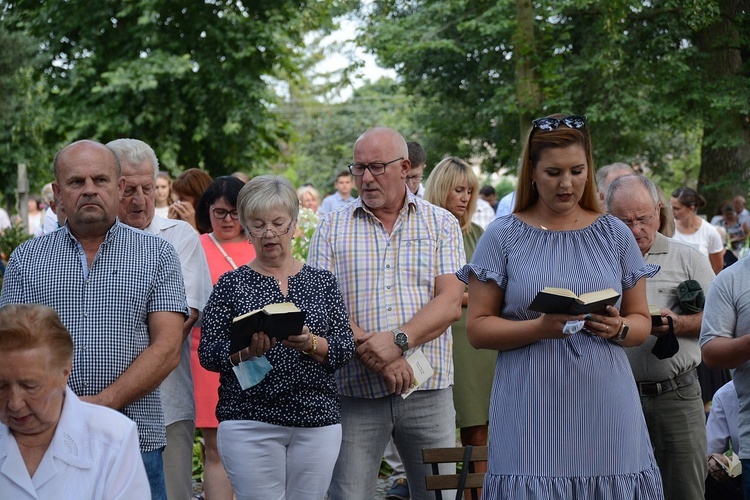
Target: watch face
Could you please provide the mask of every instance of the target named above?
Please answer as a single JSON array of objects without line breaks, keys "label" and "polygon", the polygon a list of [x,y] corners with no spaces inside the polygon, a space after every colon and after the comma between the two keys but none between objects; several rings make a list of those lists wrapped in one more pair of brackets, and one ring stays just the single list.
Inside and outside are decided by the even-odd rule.
[{"label": "watch face", "polygon": [[626,324],[624,324],[621,332],[619,336],[620,341],[621,340],[624,340],[626,337],[629,331],[629,326]]},{"label": "watch face", "polygon": [[395,335],[395,341],[398,345],[403,346],[409,345],[408,344],[408,339],[407,335],[403,332],[397,332]]}]

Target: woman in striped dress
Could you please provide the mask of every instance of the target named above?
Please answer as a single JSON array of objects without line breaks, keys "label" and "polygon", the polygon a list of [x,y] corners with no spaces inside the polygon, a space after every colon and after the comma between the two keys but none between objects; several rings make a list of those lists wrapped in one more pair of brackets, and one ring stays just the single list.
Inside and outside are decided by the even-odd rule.
[{"label": "woman in striped dress", "polygon": [[[616,218],[600,214],[589,133],[584,116],[555,115],[533,121],[524,150],[514,213],[493,222],[477,245],[472,261],[458,275],[470,284],[466,331],[474,347],[498,350],[490,413],[490,453],[483,498],[648,499],[662,498],[661,478],[654,458],[633,376],[623,348],[642,343],[650,333],[645,277],[654,275],[659,268],[645,264],[630,230]],[[544,286],[567,288],[578,294],[611,288],[622,294],[615,306],[591,315],[542,314],[527,310],[530,303]],[[563,333],[565,326],[576,333]]]}]

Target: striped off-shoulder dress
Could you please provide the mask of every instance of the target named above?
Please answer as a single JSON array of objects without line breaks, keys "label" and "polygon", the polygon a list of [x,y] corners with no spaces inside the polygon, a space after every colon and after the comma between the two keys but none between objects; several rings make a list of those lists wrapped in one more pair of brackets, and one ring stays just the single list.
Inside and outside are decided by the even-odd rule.
[{"label": "striped off-shoulder dress", "polygon": [[[497,359],[490,411],[490,457],[484,487],[484,499],[643,499],[662,498],[661,478],[653,454],[634,379],[623,347],[583,331],[566,338],[539,341],[514,350],[500,352]],[[538,291],[547,286],[568,288],[578,294],[609,288],[620,291],[633,287],[640,278],[654,275],[659,267],[645,264],[631,232],[616,218],[604,214],[587,228],[567,231],[547,231],[528,225],[512,215],[497,219],[490,225],[478,244],[470,264],[458,273],[465,282],[471,272],[484,282],[494,282],[505,291],[502,307],[498,304],[498,314],[510,320],[529,320],[539,315],[526,309]]]}]

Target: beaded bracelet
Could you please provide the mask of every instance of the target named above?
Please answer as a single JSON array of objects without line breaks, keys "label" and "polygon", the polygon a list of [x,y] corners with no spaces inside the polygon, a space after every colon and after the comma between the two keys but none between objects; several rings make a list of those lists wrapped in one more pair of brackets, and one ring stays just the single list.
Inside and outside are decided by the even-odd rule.
[{"label": "beaded bracelet", "polygon": [[302,351],[304,353],[302,354],[310,355],[315,354],[317,351],[317,336],[313,334],[312,335],[312,341],[310,349]]}]

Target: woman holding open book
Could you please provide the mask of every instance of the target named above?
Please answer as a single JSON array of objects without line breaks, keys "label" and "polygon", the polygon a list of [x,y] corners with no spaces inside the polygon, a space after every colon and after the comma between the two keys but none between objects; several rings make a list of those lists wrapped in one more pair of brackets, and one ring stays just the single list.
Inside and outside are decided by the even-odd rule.
[{"label": "woman holding open book", "polygon": [[[354,353],[354,342],[345,305],[335,277],[329,272],[304,265],[292,256],[291,247],[299,205],[296,193],[290,182],[283,177],[264,175],[253,179],[242,188],[237,199],[238,218],[256,252],[256,259],[223,275],[216,284],[203,314],[203,330],[198,352],[201,363],[206,369],[220,373],[219,403],[217,407],[219,452],[238,499],[263,498],[307,499],[324,497],[329,485],[341,443],[340,406],[333,372],[349,361]],[[264,308],[266,312],[303,311],[306,316],[301,331],[257,332],[247,335],[250,344],[238,350],[231,349],[233,319]]]},{"label": "woman holding open book", "polygon": [[[662,486],[632,373],[623,347],[640,344],[648,337],[651,328],[646,297],[645,277],[654,275],[659,268],[645,264],[630,230],[618,219],[600,213],[590,138],[585,116],[554,115],[533,121],[523,153],[514,213],[492,223],[477,245],[472,261],[458,275],[470,285],[466,329],[473,346],[498,351],[490,414],[490,454],[482,498],[535,498],[648,499],[662,498]],[[610,288],[622,295],[615,305],[590,314],[539,313],[528,309],[538,292],[545,287],[567,288],[577,295]]]}]

